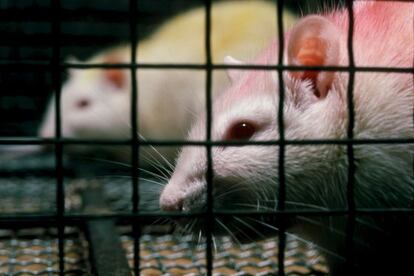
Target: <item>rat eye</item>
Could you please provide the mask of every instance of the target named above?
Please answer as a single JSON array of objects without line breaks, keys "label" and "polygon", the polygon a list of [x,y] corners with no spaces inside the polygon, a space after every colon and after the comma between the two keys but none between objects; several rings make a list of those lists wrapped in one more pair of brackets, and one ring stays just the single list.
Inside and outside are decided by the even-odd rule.
[{"label": "rat eye", "polygon": [[251,138],[256,132],[257,130],[257,126],[253,123],[246,121],[242,121],[234,124],[229,128],[225,137],[226,140],[247,140]]},{"label": "rat eye", "polygon": [[90,104],[89,100],[85,99],[83,99],[79,100],[76,104],[76,107],[79,109],[84,109],[90,105]]}]

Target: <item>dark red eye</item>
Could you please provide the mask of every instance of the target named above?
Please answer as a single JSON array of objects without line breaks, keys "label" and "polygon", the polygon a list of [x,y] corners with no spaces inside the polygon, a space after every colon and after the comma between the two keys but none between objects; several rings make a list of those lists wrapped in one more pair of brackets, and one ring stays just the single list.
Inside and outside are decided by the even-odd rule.
[{"label": "dark red eye", "polygon": [[238,122],[232,125],[228,131],[227,135],[226,136],[226,140],[247,140],[251,138],[255,133],[257,129],[256,125],[250,122],[244,121],[240,122]]},{"label": "dark red eye", "polygon": [[89,100],[85,99],[81,99],[83,100],[79,100],[76,104],[77,108],[82,109],[83,109],[89,106],[90,104]]}]

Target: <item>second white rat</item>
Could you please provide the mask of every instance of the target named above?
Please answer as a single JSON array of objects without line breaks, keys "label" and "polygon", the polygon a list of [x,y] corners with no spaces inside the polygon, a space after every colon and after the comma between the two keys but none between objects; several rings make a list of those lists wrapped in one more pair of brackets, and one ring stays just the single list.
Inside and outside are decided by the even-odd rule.
[{"label": "second white rat", "polygon": [[[101,70],[97,69],[79,70],[72,69],[69,73],[69,78],[62,88],[61,102],[62,120],[62,136],[67,138],[102,139],[125,139],[131,136],[130,121],[130,109],[131,83],[129,70]],[[161,140],[172,139],[184,139],[193,117],[192,113],[203,107],[205,102],[205,74],[204,70],[139,69],[137,74],[139,99],[138,111],[139,117],[139,132],[144,138]],[[225,54],[231,53],[240,59],[254,56],[267,44],[276,32],[276,8],[272,3],[264,1],[223,1],[212,6],[212,48],[213,62],[221,63]],[[151,36],[138,44],[138,63],[188,63],[201,64],[205,62],[204,29],[204,7],[199,7],[179,15],[167,21]],[[84,63],[130,63],[130,47],[126,45],[104,51]],[[88,150],[109,152],[121,161],[129,160],[129,148],[117,146],[113,147],[106,146],[98,147],[89,145],[72,147],[83,153]],[[53,137],[55,130],[55,120],[54,99],[52,99],[38,133],[43,137]],[[229,84],[223,70],[214,72],[213,90],[217,91]],[[141,147],[141,165],[147,165],[150,159],[158,161],[163,160],[148,147]],[[158,151],[171,161],[175,152],[171,147],[157,147]],[[287,25],[293,21],[293,16],[287,13],[284,19]]]}]

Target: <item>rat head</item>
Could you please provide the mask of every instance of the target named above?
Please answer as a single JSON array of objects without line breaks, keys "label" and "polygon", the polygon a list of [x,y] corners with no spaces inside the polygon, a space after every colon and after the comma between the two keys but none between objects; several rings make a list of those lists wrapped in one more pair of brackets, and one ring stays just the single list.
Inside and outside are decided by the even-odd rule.
[{"label": "rat head", "polygon": [[[128,125],[129,93],[129,71],[117,69],[71,69],[69,72],[69,78],[62,88],[61,95],[61,129],[63,137],[72,138],[125,138],[129,129]],[[55,106],[54,97],[50,101],[48,109],[43,122],[40,128],[39,134],[43,137],[53,137],[55,134]],[[122,61],[119,58],[110,56],[95,62],[112,63],[118,63]]]},{"label": "rat head", "polygon": [[[213,107],[211,136],[214,141],[266,141],[279,139],[278,122],[279,96],[278,89],[280,81],[276,72],[230,69],[228,73],[232,85],[214,100]],[[227,209],[273,210],[277,205],[278,181],[278,163],[279,147],[275,145],[244,145],[242,146],[213,146],[212,153],[214,209]],[[341,81],[339,75],[332,72],[318,71],[284,72],[283,77],[285,97],[284,102],[284,120],[283,124],[286,139],[309,139],[338,137],[342,109],[337,106],[344,105],[337,87]],[[188,146],[183,148],[174,171],[160,198],[160,207],[165,210],[186,211],[197,211],[204,210],[206,206],[206,176],[207,166],[205,147]],[[288,35],[286,63],[293,65],[338,65],[339,55],[339,37],[335,25],[321,17],[314,16],[302,19]],[[328,173],[325,168],[328,158],[336,156],[331,149],[315,146],[305,150],[299,146],[287,146],[285,164],[288,189],[288,200],[295,202],[312,201],[313,195],[309,195],[306,188],[314,185],[312,178],[320,180]],[[201,141],[206,140],[206,117],[202,115],[189,133],[189,139]],[[274,64],[277,56],[277,41],[254,61],[259,64]],[[224,62],[230,64],[241,64],[228,56]],[[322,191],[321,183],[309,189],[317,193],[318,186]]]}]

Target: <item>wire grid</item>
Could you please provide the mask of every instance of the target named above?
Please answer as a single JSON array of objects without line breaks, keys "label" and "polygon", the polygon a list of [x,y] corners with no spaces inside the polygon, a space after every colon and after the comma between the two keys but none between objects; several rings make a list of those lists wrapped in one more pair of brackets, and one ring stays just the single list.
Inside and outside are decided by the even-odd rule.
[{"label": "wire grid", "polygon": [[[180,237],[176,235],[166,235],[159,237],[146,234],[142,236],[140,241],[141,247],[140,275],[150,276],[163,275],[206,275],[206,269],[205,242],[200,245],[195,245],[194,238],[188,235]],[[276,238],[239,245],[233,243],[230,237],[222,237],[215,240],[216,247],[214,251],[213,275],[222,276],[257,275],[277,275],[278,267],[278,262],[275,252],[278,252],[278,243]],[[288,237],[286,243],[286,257],[284,265],[285,266],[287,275],[327,275],[328,272],[325,260],[320,255],[313,245],[301,242],[292,237]],[[127,254],[131,269],[133,269],[133,237],[124,234],[121,239],[124,248]]]},{"label": "wire grid", "polygon": [[[205,273],[205,245],[196,246],[194,239],[190,236],[166,235],[172,231],[170,225],[151,225],[142,229],[142,233],[151,233],[140,236],[140,275],[163,275],[168,272],[174,275],[199,275]],[[28,228],[17,231],[7,230],[0,231],[0,275],[54,275],[58,274],[57,233],[56,229],[44,228]],[[233,243],[229,237],[216,238],[217,249],[215,249],[214,270],[215,275],[272,275],[277,273],[277,261],[274,255],[277,250],[277,239],[269,239],[257,243],[253,242],[240,245]],[[0,213],[42,213],[56,209],[54,183],[56,179],[51,178],[27,176],[19,177],[1,178],[0,193]],[[324,275],[327,269],[324,260],[312,244],[301,242],[291,237],[287,243],[285,264],[290,275]],[[83,235],[78,229],[65,227],[65,247],[64,251],[65,275],[89,275],[88,244]],[[131,195],[131,186],[125,178],[108,177],[100,181],[104,190],[110,212],[125,213],[131,209],[131,202],[128,195]],[[71,214],[80,211],[85,204],[82,200],[82,195],[93,180],[89,179],[66,180],[66,213]],[[133,268],[133,236],[129,228],[121,227],[120,233],[130,233],[121,237],[132,270]],[[156,193],[153,198],[144,197],[139,208],[144,211],[152,211],[157,210]],[[148,195],[147,190],[153,189],[151,182],[140,181],[140,193]],[[27,160],[30,165],[33,161]],[[33,194],[39,195],[33,198]]]},{"label": "wire grid", "polygon": [[[59,258],[57,232],[56,229],[48,228],[35,228],[16,231],[10,230],[0,230],[0,275],[8,276],[39,275],[56,275],[60,273],[59,266]],[[88,257],[88,242],[81,232],[76,228],[70,228],[66,227],[64,235],[64,253],[65,255],[64,260],[65,268],[64,275],[91,275]]]},{"label": "wire grid", "polygon": [[[133,193],[132,204],[132,215],[128,218],[132,225],[136,226],[140,215],[138,211],[139,202],[138,183],[137,178],[139,174],[138,170],[134,170],[138,165],[138,150],[140,145],[202,145],[206,147],[208,164],[207,177],[207,184],[208,196],[206,217],[212,222],[215,214],[212,210],[213,199],[211,181],[213,177],[211,153],[211,147],[218,145],[276,145],[280,146],[279,163],[279,203],[278,210],[273,212],[259,212],[263,214],[290,216],[299,214],[314,213],[327,216],[342,214],[348,214],[347,239],[347,252],[348,268],[351,268],[352,260],[352,242],[355,216],[360,213],[382,213],[393,212],[401,213],[405,211],[386,210],[356,210],[353,195],[355,166],[353,155],[353,145],[358,144],[381,143],[414,143],[414,139],[395,139],[355,140],[353,136],[354,115],[353,94],[353,83],[355,72],[389,72],[412,73],[412,68],[389,68],[355,67],[353,60],[353,0],[346,0],[350,25],[348,32],[348,50],[350,65],[346,67],[294,66],[287,66],[283,64],[284,47],[283,26],[281,14],[284,6],[283,0],[277,0],[278,25],[279,51],[279,63],[275,66],[241,66],[215,65],[211,63],[210,35],[211,27],[211,0],[205,0],[206,14],[206,64],[140,64],[135,62],[137,41],[136,36],[136,19],[135,14],[138,8],[137,1],[130,0],[131,57],[131,64],[93,64],[85,65],[60,63],[60,46],[59,42],[60,28],[60,0],[52,1],[54,13],[52,28],[54,36],[53,55],[52,62],[48,64],[31,63],[5,64],[11,68],[39,68],[52,71],[56,95],[56,137],[52,139],[1,139],[1,144],[44,144],[51,143],[55,144],[56,174],[57,185],[56,193],[58,228],[59,274],[64,275],[64,232],[65,220],[71,220],[64,213],[65,200],[63,181],[62,147],[66,144],[131,144],[133,155],[131,172]],[[131,115],[132,139],[117,141],[86,141],[74,139],[65,139],[61,138],[60,105],[60,94],[61,86],[60,71],[65,68],[76,68],[80,69],[95,68],[127,68],[131,70],[132,80],[132,110]],[[135,72],[137,68],[177,68],[201,70],[205,70],[207,74],[206,86],[207,136],[206,141],[199,142],[169,141],[141,141],[136,133],[138,120],[137,115],[137,81]],[[280,139],[275,141],[257,142],[211,142],[211,73],[213,69],[227,69],[225,68],[240,69],[275,70],[279,73],[280,85],[279,90],[280,99],[278,123]],[[284,88],[282,74],[284,70],[302,70],[305,69],[348,72],[350,77],[348,88],[348,111],[349,121],[347,139],[339,140],[289,141],[284,138],[283,120],[283,106]],[[284,169],[284,147],[292,144],[301,145],[324,144],[343,144],[347,146],[347,154],[349,163],[347,197],[348,207],[343,210],[332,210],[321,212],[302,211],[288,212],[284,210],[285,194]],[[210,226],[213,223],[207,223],[206,266],[206,275],[211,275],[213,271],[211,232]],[[137,275],[140,270],[139,227],[134,227],[134,270]],[[284,249],[287,243],[282,219],[278,251],[278,263],[285,263]],[[280,266],[279,275],[285,275],[285,266]],[[24,221],[24,217],[15,217]],[[232,213],[239,215],[236,211]]]},{"label": "wire grid", "polygon": [[[6,230],[0,231],[0,275],[58,275],[58,252],[57,233],[56,229],[39,228],[16,231]],[[144,234],[140,240],[141,252],[140,275],[200,275],[205,274],[205,246],[195,246],[192,236],[178,237],[174,235],[155,236]],[[229,237],[218,238],[213,267],[213,275],[275,275],[278,269],[277,260],[273,253],[277,250],[277,239],[269,239],[256,243],[250,243],[242,245],[235,245]],[[313,245],[305,244],[292,238],[287,238],[285,265],[288,275],[327,275],[327,270],[326,264]],[[77,228],[66,228],[64,249],[65,253],[65,275],[92,275],[88,259],[88,244],[82,233]],[[129,235],[122,235],[121,240],[132,270],[133,270],[133,237]]]}]

